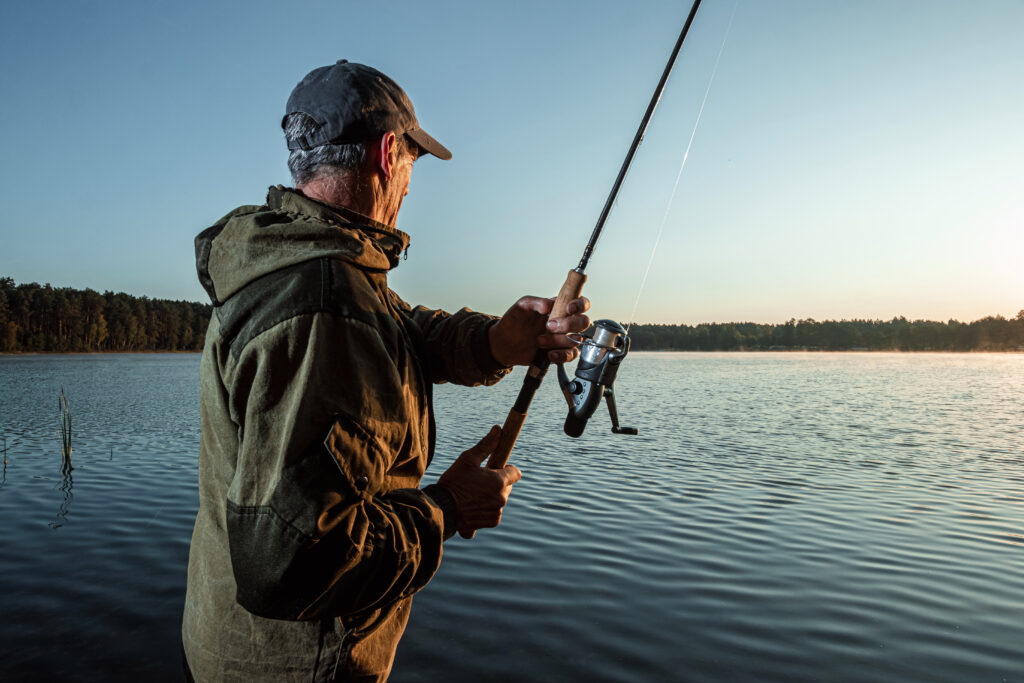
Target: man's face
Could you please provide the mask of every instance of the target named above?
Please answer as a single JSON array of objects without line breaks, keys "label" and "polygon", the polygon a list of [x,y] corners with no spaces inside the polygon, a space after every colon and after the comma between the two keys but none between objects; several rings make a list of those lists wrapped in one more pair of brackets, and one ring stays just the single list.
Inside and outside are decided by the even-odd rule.
[{"label": "man's face", "polygon": [[408,142],[405,149],[398,148],[396,161],[392,166],[392,174],[385,187],[385,223],[394,227],[403,199],[408,194],[413,165],[419,153],[419,147],[414,143]]},{"label": "man's face", "polygon": [[419,149],[415,144],[409,144],[407,149],[400,155],[400,159],[397,164],[394,173],[393,181],[401,191],[399,202],[409,193],[409,187],[413,165],[418,157]]}]

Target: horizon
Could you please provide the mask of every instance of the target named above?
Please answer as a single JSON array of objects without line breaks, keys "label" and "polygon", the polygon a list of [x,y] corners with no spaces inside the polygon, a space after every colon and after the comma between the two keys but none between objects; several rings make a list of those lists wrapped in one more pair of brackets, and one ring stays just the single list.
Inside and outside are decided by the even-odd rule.
[{"label": "horizon", "polygon": [[[992,318],[1001,318],[1007,320],[1024,318],[1024,307],[1015,313],[1007,315],[1000,313],[991,313],[972,320],[962,320],[950,317],[933,319],[925,318],[913,318],[903,315],[896,315],[889,318],[799,318],[792,316],[783,320],[773,321],[738,320],[705,320],[694,323],[673,323],[653,322],[640,320],[632,321],[630,325],[641,326],[689,326],[712,325],[743,325],[747,324],[780,326],[793,322],[827,323],[832,322],[865,322],[886,323],[901,319],[911,322],[934,322],[942,324],[954,323],[969,324]],[[211,306],[210,300],[172,299],[116,290],[56,285],[50,282],[15,282],[15,286],[29,286],[50,287],[54,289],[69,289],[75,291],[84,291],[89,290],[101,295],[126,295],[131,297],[153,301],[163,301]],[[0,274],[0,281],[9,276]]]},{"label": "horizon", "polygon": [[[481,5],[318,6],[302,40],[281,40],[279,5],[261,0],[246,4],[192,1],[164,7],[116,2],[97,8],[36,3],[0,7],[1,89],[16,106],[0,112],[6,153],[0,163],[0,191],[6,210],[0,222],[0,270],[20,282],[49,282],[82,290],[102,280],[109,291],[139,292],[156,299],[204,302],[192,256],[194,236],[237,205],[262,203],[267,186],[289,182],[280,120],[289,91],[307,71],[343,57],[377,66],[408,91],[423,127],[454,152],[454,160],[418,162],[397,227],[413,235],[409,259],[390,275],[391,287],[410,303],[451,310],[464,306],[500,315],[521,294],[553,295],[580,255],[689,8],[661,0],[638,9],[614,3]],[[972,320],[1017,314],[1024,299],[1024,142],[1016,118],[1024,108],[1023,2],[996,0],[967,8],[955,2],[763,3],[704,0],[588,269],[592,317],[693,325],[709,320]],[[635,314],[631,313],[664,216],[665,227]],[[674,201],[669,198],[692,133],[692,144]],[[388,27],[386,44],[377,30],[339,32],[342,26]]]}]

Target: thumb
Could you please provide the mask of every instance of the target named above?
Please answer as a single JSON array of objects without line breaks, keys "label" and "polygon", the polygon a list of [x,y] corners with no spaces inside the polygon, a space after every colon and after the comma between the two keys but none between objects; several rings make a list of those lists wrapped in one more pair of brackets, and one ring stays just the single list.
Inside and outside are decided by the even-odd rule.
[{"label": "thumb", "polygon": [[488,433],[475,445],[461,454],[457,460],[458,463],[476,467],[479,467],[484,461],[494,450],[497,446],[500,434],[500,426],[494,425]]},{"label": "thumb", "polygon": [[521,471],[513,465],[504,465],[506,466],[499,471],[501,475],[505,486],[509,486],[519,481],[522,477]]}]

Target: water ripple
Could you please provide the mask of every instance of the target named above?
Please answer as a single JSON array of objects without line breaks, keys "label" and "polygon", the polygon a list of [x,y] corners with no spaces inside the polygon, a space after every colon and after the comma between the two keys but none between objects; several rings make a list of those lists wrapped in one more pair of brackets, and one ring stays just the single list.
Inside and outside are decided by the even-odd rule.
[{"label": "water ripple", "polygon": [[[601,412],[578,441],[560,435],[565,406],[550,379],[538,396],[512,459],[524,472],[499,528],[447,544],[442,569],[415,603],[412,623],[400,649],[393,681],[573,681],[870,680],[909,681],[1022,680],[1020,645],[1024,640],[1024,433],[1020,425],[1024,356],[992,354],[634,354],[622,368],[616,388],[623,422],[640,426],[638,437],[613,437]],[[1,429],[8,440],[8,462],[0,495],[3,528],[0,573],[8,580],[2,600],[0,679],[177,680],[177,644],[188,544],[195,511],[197,356],[6,357],[0,360]],[[428,482],[508,411],[518,388],[519,374],[491,389],[437,388],[438,449]],[[63,383],[75,416],[74,468],[70,483],[60,474],[55,398]]]}]

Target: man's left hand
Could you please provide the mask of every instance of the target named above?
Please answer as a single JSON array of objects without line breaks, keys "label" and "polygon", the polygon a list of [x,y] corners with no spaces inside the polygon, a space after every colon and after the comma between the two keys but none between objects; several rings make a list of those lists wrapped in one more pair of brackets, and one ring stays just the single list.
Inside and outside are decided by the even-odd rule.
[{"label": "man's left hand", "polygon": [[584,297],[571,301],[566,308],[566,317],[548,319],[555,299],[530,296],[523,296],[489,329],[489,338],[492,354],[499,363],[505,366],[530,364],[538,349],[549,349],[548,356],[552,362],[559,363],[572,361],[579,354],[577,344],[567,334],[584,332],[591,323],[585,312],[590,308],[590,301]]}]

